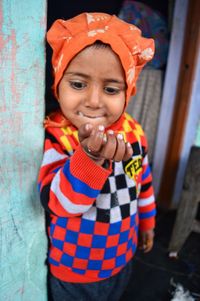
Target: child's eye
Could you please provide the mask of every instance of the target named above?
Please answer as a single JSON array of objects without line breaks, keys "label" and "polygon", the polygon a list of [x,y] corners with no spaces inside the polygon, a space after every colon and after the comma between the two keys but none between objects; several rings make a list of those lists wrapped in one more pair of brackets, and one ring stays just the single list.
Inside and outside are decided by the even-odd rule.
[{"label": "child's eye", "polygon": [[114,95],[119,93],[120,91],[120,89],[119,88],[109,87],[105,87],[104,90],[107,94]]},{"label": "child's eye", "polygon": [[70,86],[74,89],[80,90],[86,87],[86,84],[82,82],[76,81],[70,81]]}]

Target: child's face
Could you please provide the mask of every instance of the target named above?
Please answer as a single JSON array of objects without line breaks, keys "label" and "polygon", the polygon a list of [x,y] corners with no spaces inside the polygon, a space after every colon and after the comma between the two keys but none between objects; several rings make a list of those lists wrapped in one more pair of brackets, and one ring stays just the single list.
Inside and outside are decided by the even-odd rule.
[{"label": "child's face", "polygon": [[58,91],[60,108],[67,119],[78,128],[82,125],[88,123],[92,124],[93,126],[102,125],[107,127],[116,122],[124,111],[126,91],[126,85],[124,77],[124,72],[120,61],[117,55],[112,51],[110,47],[102,48],[96,48],[94,45],[81,51],[69,64],[58,86]]}]

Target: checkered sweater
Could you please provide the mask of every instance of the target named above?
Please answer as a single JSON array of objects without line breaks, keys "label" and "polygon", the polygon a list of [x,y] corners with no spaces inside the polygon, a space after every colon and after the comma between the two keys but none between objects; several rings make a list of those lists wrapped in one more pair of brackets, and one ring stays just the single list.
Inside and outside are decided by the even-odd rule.
[{"label": "checkered sweater", "polygon": [[42,204],[49,213],[50,221],[49,228],[50,248],[48,257],[51,273],[61,280],[69,282],[92,282],[102,280],[118,273],[134,255],[137,244],[138,229],[144,231],[154,228],[155,207],[150,168],[148,164],[146,139],[140,125],[125,113],[117,132],[123,133],[125,140],[130,142],[133,148],[133,156],[127,162],[113,162],[108,170],[96,165],[85,153],[79,144],[77,129],[72,126],[61,128],[49,127],[46,131],[43,162],[39,174],[39,186]]}]

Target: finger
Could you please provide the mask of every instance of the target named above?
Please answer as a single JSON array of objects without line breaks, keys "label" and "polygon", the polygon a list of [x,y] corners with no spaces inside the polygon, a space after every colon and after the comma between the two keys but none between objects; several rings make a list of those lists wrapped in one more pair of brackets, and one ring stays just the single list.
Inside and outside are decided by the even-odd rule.
[{"label": "finger", "polygon": [[150,230],[149,230],[145,232],[140,234],[143,242],[143,248],[142,246],[144,253],[150,252],[149,251],[152,249],[154,241],[154,230],[152,229]]},{"label": "finger", "polygon": [[113,159],[114,156],[116,151],[117,146],[117,142],[116,138],[114,134],[114,131],[110,130],[108,131],[107,132],[107,141],[105,144],[105,138],[104,140],[104,144],[100,153],[101,156],[106,159]]},{"label": "finger", "polygon": [[149,252],[152,248],[153,246],[153,240],[151,243],[150,241],[148,242],[145,243],[145,242],[139,244],[138,247],[138,248],[144,252],[145,253]]},{"label": "finger", "polygon": [[122,161],[123,158],[125,154],[126,148],[125,141],[124,143],[123,135],[119,133],[119,135],[118,133],[116,137],[117,139],[117,148],[113,159],[117,162]]},{"label": "finger", "polygon": [[140,250],[144,250],[144,249],[146,246],[145,241],[145,237],[144,236],[140,234],[138,242],[138,247]]},{"label": "finger", "polygon": [[89,124],[85,124],[81,125],[78,131],[78,133],[79,141],[81,142],[85,139],[89,137],[92,131],[93,127],[92,125],[88,123]]},{"label": "finger", "polygon": [[124,157],[123,156],[123,161],[127,161],[129,159],[133,156],[133,150],[131,144],[128,142],[127,141],[126,145]]},{"label": "finger", "polygon": [[99,125],[98,127],[92,130],[90,137],[89,137],[87,142],[87,146],[91,153],[98,153],[100,150],[102,146],[103,142],[104,135],[104,131],[105,129],[103,125]]},{"label": "finger", "polygon": [[146,253],[150,251],[151,251],[151,250],[153,247],[153,238],[152,240],[148,240],[147,239],[146,244],[144,248],[144,253]]}]

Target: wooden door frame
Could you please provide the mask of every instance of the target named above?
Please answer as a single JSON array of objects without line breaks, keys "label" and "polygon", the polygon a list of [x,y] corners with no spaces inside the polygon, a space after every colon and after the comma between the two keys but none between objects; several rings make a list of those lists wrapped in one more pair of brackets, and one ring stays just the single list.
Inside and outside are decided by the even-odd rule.
[{"label": "wooden door frame", "polygon": [[199,17],[200,5],[200,0],[192,0],[188,2],[188,7],[184,39],[184,43],[182,56],[179,74],[179,78],[176,92],[176,96],[169,138],[167,144],[167,150],[161,182],[158,198],[158,202],[161,207],[168,208],[170,207],[174,190],[181,152],[183,145],[184,137],[188,114],[191,102],[191,96],[198,54],[200,43],[200,21]]},{"label": "wooden door frame", "polygon": [[167,151],[167,145],[169,137],[170,131],[170,126],[172,122],[173,108],[175,103],[177,84],[178,83],[179,71],[181,63],[181,57],[183,48],[184,36],[188,4],[188,0],[176,0],[174,9],[172,29],[170,41],[168,58],[163,87],[161,103],[159,115],[158,126],[154,150],[153,163],[152,168],[154,183],[154,187],[156,198],[158,194],[161,182],[165,159]]}]

